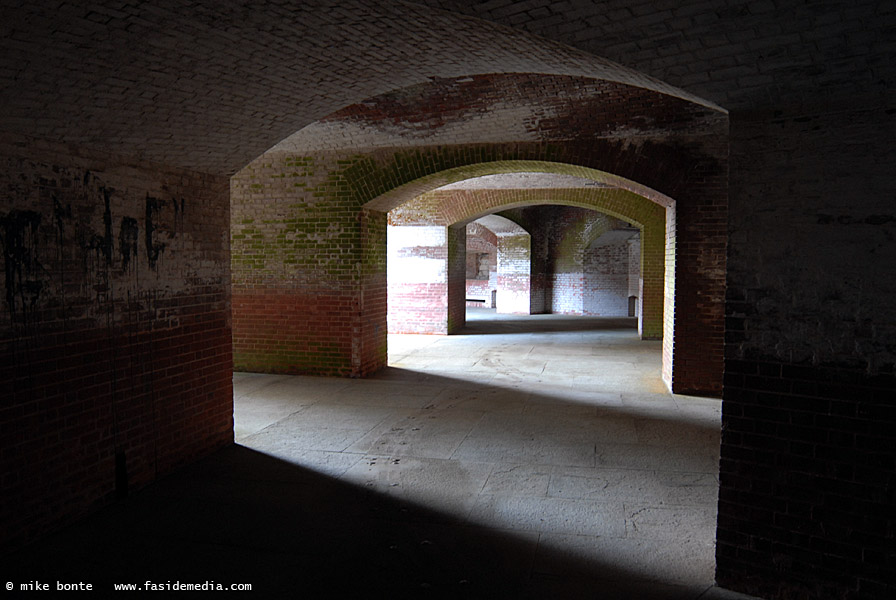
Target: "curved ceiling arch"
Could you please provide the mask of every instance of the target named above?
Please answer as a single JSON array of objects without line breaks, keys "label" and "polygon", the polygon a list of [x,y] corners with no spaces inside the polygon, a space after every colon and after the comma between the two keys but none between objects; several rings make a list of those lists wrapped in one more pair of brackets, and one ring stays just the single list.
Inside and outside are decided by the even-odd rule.
[{"label": "curved ceiling arch", "polygon": [[690,139],[718,132],[727,120],[727,113],[688,100],[631,84],[582,75],[533,72],[475,73],[453,78],[433,77],[424,82],[387,92],[344,107],[308,125],[272,147],[268,153],[299,153],[351,151],[373,151],[378,149],[482,143],[579,141],[598,139]]},{"label": "curved ceiling arch", "polygon": [[[513,173],[541,173],[568,176],[596,183],[594,187],[568,188],[570,189],[593,190],[620,189],[651,202],[663,208],[673,207],[676,201],[663,193],[631,180],[589,167],[547,161],[507,160],[468,165],[444,170],[424,176],[392,189],[367,202],[364,206],[365,209],[383,212],[388,212],[398,207],[412,202],[418,197],[446,186],[479,177]],[[536,203],[555,204],[547,199],[557,192],[543,191],[544,201]],[[464,218],[453,221],[458,224]]]},{"label": "curved ceiling arch", "polygon": [[464,225],[494,214],[518,208],[548,205],[577,207],[595,211],[628,222],[639,228],[647,226],[662,228],[665,221],[665,208],[644,197],[620,188],[606,187],[579,187],[575,188],[493,188],[471,189],[440,188],[419,196],[389,211],[389,223],[397,225],[420,224],[436,224],[446,226]]},{"label": "curved ceiling arch", "polygon": [[488,214],[474,221],[490,231],[498,237],[510,235],[530,234],[522,225],[507,217],[496,214]]},{"label": "curved ceiling arch", "polygon": [[333,112],[376,95],[437,79],[464,77],[472,73],[540,73],[584,76],[641,88],[718,110],[712,103],[636,71],[566,45],[488,21],[400,1],[320,0],[289,4],[198,0],[124,4],[110,0],[97,0],[89,5],[71,4],[61,8],[47,3],[22,3],[4,12],[9,34],[1,41],[8,68],[0,74],[1,130],[213,174],[230,175],[291,134]]}]

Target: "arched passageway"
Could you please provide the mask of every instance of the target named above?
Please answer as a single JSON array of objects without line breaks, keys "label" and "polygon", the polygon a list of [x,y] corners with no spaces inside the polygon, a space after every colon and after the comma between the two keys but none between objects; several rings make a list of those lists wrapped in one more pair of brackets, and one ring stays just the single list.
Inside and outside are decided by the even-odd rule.
[{"label": "arched passageway", "polygon": [[[555,202],[594,208],[635,223],[649,223],[651,226],[645,241],[651,251],[644,256],[655,257],[662,244],[666,264],[652,272],[660,264],[653,259],[643,274],[648,290],[642,293],[647,320],[642,320],[642,332],[647,338],[665,332],[665,378],[674,390],[707,393],[721,385],[721,332],[711,333],[719,324],[707,316],[701,319],[687,311],[677,322],[674,316],[675,300],[712,297],[711,290],[725,287],[719,278],[724,271],[702,269],[706,261],[720,258],[717,236],[705,237],[704,229],[689,244],[676,229],[680,203],[643,185],[588,167],[546,161],[506,160],[480,163],[430,173],[371,199],[359,213],[356,269],[348,268],[343,254],[351,248],[331,250],[327,277],[344,273],[351,293],[353,285],[361,285],[354,293],[363,306],[353,326],[351,319],[344,320],[346,351],[354,362],[332,360],[334,368],[364,374],[385,365],[387,296],[386,294],[386,212],[420,197],[418,211],[424,206],[441,223],[462,222],[493,211],[498,203],[506,208],[544,202],[545,192],[525,189],[503,194],[495,190],[438,190],[436,188],[475,177],[507,172],[542,172],[574,176],[602,185],[550,192]],[[271,302],[283,302],[282,308],[301,307],[306,316],[295,314],[284,321],[305,335],[321,325],[311,298],[296,305],[293,291],[284,296],[256,292],[243,296],[235,289],[235,337],[236,365],[248,370],[306,372],[315,370],[307,364],[318,359],[301,346],[301,360],[289,357],[290,349],[275,341],[279,351],[273,353],[263,351],[257,319],[249,321],[254,336],[241,345],[245,332],[239,318],[252,317],[252,301],[259,311],[268,310]],[[263,237],[254,218],[235,217],[235,279],[242,275],[257,276],[258,253],[251,249],[243,256],[238,245],[258,245],[254,236]],[[286,266],[298,264],[297,253],[302,251],[298,218],[265,224],[269,230],[279,231],[276,245],[271,246],[265,261],[282,256]],[[361,177],[353,185],[367,195],[371,187],[364,178],[377,178],[379,171],[365,172],[374,165],[368,161],[344,161],[352,177]],[[252,192],[252,174],[238,195],[235,212],[241,202],[266,197],[262,190]],[[697,332],[706,327],[706,335],[684,335],[685,343],[675,344],[676,328]],[[438,163],[418,153],[414,164],[425,172]],[[327,335],[329,345],[340,336],[330,321]],[[712,210],[695,211],[703,219],[714,220]],[[274,190],[296,190],[295,181],[282,189],[276,178]],[[334,297],[321,298],[319,301],[331,307],[339,302]],[[297,281],[309,277],[309,268],[297,273]],[[343,181],[341,194],[349,198],[351,189]],[[248,259],[253,270],[242,269],[239,260]],[[664,221],[664,239],[657,225],[661,213]],[[691,248],[682,260],[675,258],[682,248]],[[711,316],[720,306],[707,305],[704,309]],[[286,169],[296,168],[294,157],[287,160]],[[332,220],[327,222],[327,230],[339,232]],[[676,279],[679,273],[694,273],[690,278]],[[689,371],[698,380],[688,386]],[[325,366],[335,357],[331,351],[324,361]],[[328,297],[333,291],[332,282],[325,288]],[[313,220],[312,227],[321,227],[320,219]],[[663,299],[659,299],[660,280],[663,286]],[[317,272],[326,260],[315,262]],[[289,333],[277,326],[280,337]],[[676,374],[676,355],[681,366]],[[289,177],[278,178],[280,182],[289,182]],[[263,205],[270,211],[270,200]],[[658,314],[663,314],[661,329]],[[353,331],[362,331],[352,339]],[[323,230],[317,236],[328,236]]]},{"label": "arched passageway", "polygon": [[[535,236],[530,247],[532,255],[526,277],[532,280],[530,299],[523,313],[557,312],[583,315],[583,280],[584,252],[591,242],[609,229],[628,223],[642,231],[633,286],[634,295],[647,301],[643,311],[638,309],[639,330],[644,339],[662,339],[663,333],[664,279],[673,273],[665,273],[665,263],[674,264],[674,243],[665,244],[666,235],[674,236],[674,231],[666,232],[666,208],[639,195],[585,178],[547,172],[531,173],[522,172],[479,176],[443,186],[409,200],[389,212],[389,225],[445,227],[468,222],[493,211],[513,220]],[[540,165],[545,169],[563,169],[564,165]],[[605,177],[598,172],[591,177]],[[448,256],[448,246],[441,254]],[[446,332],[443,322],[440,332]],[[441,233],[446,240],[451,237]]]},{"label": "arched passageway", "polygon": [[[725,244],[726,118],[723,111],[682,98],[615,82],[575,76],[493,74],[440,79],[383,94],[337,111],[294,134],[249,165],[233,179],[234,357],[238,368],[276,372],[300,372],[364,376],[385,365],[386,324],[385,245],[386,213],[407,201],[442,186],[473,177],[508,172],[538,171],[582,177],[656,202],[666,209],[667,264],[663,292],[669,312],[663,316],[667,380],[674,391],[719,395],[721,388]],[[447,223],[460,222],[480,200],[450,204],[457,215],[443,215]],[[274,305],[281,318],[267,323],[264,315]],[[553,95],[544,95],[542,84],[552,86]]]},{"label": "arched passageway", "polygon": [[[584,165],[643,184],[677,200],[676,268],[675,359],[690,352],[683,339],[721,336],[721,290],[700,285],[726,271],[724,420],[718,531],[718,581],[758,595],[891,598],[894,349],[892,176],[893,118],[892,3],[868,0],[847,3],[627,2],[608,0],[585,3],[424,0],[266,2],[194,0],[131,2],[96,0],[89,3],[7,2],[0,56],[0,116],[2,268],[0,330],[2,425],[10,434],[0,458],[4,480],[3,542],[12,549],[168,472],[232,442],[231,313],[240,363],[264,368],[340,374],[364,373],[375,366],[377,328],[364,326],[364,308],[380,300],[366,293],[359,212],[365,202],[432,172],[507,158]],[[235,183],[235,235],[232,289],[228,235],[229,177],[251,164]],[[698,388],[718,372],[687,369],[673,374],[673,387]],[[710,199],[726,198],[730,141],[730,211]],[[363,181],[363,163],[384,175]]]},{"label": "arched passageway", "polygon": [[[533,281],[532,236],[526,229],[506,216],[495,214],[481,217],[466,227],[466,238],[465,248],[469,250],[471,239],[471,225],[476,224],[495,237],[494,287],[487,294],[488,301],[499,314],[529,314],[541,312],[539,299],[542,294]],[[469,287],[469,275],[465,272],[464,291],[465,304],[469,307],[470,299],[468,292]],[[469,256],[465,262],[469,263]]]},{"label": "arched passageway", "polygon": [[[533,310],[531,255],[531,236],[516,223],[498,215],[489,215],[475,221],[476,226],[461,223],[446,227],[431,223],[424,218],[422,223],[409,224],[407,211],[402,211],[400,220],[392,211],[387,232],[388,333],[452,334],[464,328],[466,305],[494,308],[500,313],[530,314],[544,310]],[[471,226],[486,234],[494,242],[485,248],[475,248],[487,244],[482,235],[470,238]],[[476,253],[475,249],[487,249],[486,253]],[[470,244],[474,244],[474,251],[470,252]]]}]

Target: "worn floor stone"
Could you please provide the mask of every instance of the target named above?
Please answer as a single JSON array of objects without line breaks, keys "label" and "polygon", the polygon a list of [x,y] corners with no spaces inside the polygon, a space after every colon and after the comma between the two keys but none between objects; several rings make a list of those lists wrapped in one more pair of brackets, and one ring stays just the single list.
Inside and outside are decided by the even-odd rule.
[{"label": "worn floor stone", "polygon": [[[285,417],[282,422],[237,440],[249,447],[270,452],[262,442],[290,431],[326,448],[343,445],[345,432],[315,415],[362,409],[383,418],[344,451],[351,465],[339,478],[389,497],[452,513],[457,521],[516,535],[535,535],[538,545],[531,574],[534,589],[554,589],[585,598],[592,579],[622,597],[652,597],[697,598],[713,584],[720,410],[718,400],[671,395],[660,380],[660,344],[638,340],[633,322],[553,316],[518,317],[471,309],[465,334],[452,336],[390,335],[390,368],[370,380],[354,381],[346,388],[335,382],[332,393],[321,395],[309,389],[313,405]],[[278,456],[315,470],[304,449],[289,457],[286,445],[276,449]],[[264,387],[236,399],[251,406],[259,394],[279,387]],[[581,590],[569,578],[571,572],[583,577]],[[380,406],[400,409],[391,414],[376,411]],[[583,575],[581,564],[596,566]],[[333,435],[332,443],[320,438]]]},{"label": "worn floor stone", "polygon": [[671,395],[660,381],[660,345],[638,340],[633,321],[546,316],[520,317],[473,311],[465,333],[451,336],[389,336],[391,365],[370,379],[356,380],[234,373],[235,445],[188,467],[22,553],[10,567],[34,580],[139,581],[202,577],[219,582],[248,582],[264,597],[346,597],[702,599],[740,598],[713,587],[720,413],[718,400]]}]

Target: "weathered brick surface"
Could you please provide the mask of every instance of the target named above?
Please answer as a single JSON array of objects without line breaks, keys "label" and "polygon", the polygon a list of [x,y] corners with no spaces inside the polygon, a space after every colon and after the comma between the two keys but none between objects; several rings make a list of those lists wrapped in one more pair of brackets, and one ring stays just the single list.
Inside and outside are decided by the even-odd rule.
[{"label": "weathered brick surface", "polygon": [[[653,223],[657,214],[674,210],[667,196],[595,168],[578,166],[565,161],[579,161],[621,170],[606,163],[616,153],[620,165],[632,168],[621,147],[612,142],[603,148],[598,140],[588,146],[595,151],[581,156],[579,146],[527,145],[435,148],[373,153],[365,156],[336,154],[307,157],[276,153],[261,157],[232,180],[234,302],[241,306],[264,306],[243,300],[271,289],[292,290],[310,302],[307,315],[293,314],[294,333],[280,341],[258,339],[261,330],[238,313],[234,319],[235,361],[238,368],[285,370],[281,363],[267,367],[242,362],[243,348],[270,349],[272,356],[283,356],[282,345],[308,348],[335,343],[317,327],[313,297],[320,295],[330,304],[333,290],[340,289],[346,294],[339,313],[330,315],[335,331],[348,331],[353,322],[362,333],[385,326],[374,313],[361,323],[355,307],[368,295],[360,285],[359,270],[383,260],[366,254],[386,245],[371,238],[368,251],[359,247],[360,207],[384,212],[413,199],[414,210],[394,210],[392,219],[403,224],[430,222],[449,224],[473,219],[503,206],[545,203],[546,193],[535,190],[517,190],[507,197],[501,189],[426,191],[447,183],[494,173],[544,171],[595,180],[602,186],[573,189],[563,203],[595,208],[637,224]],[[717,394],[721,388],[721,316],[723,303],[725,244],[715,230],[724,229],[724,192],[717,181],[724,177],[716,141],[703,142],[710,154],[700,166],[690,168],[696,180],[680,192],[698,202],[684,213],[688,217],[687,240],[680,239],[682,229],[667,231],[667,264],[661,273],[656,257],[658,236],[653,226],[645,233],[644,280],[642,333],[646,338],[659,336],[656,319],[661,281],[666,277],[666,305],[685,296],[691,304],[675,318],[666,318],[664,339],[681,339],[674,353],[671,340],[664,366],[665,377],[675,391]],[[328,347],[318,370],[311,354],[286,372],[357,374],[358,354],[342,355],[343,365]],[[638,152],[656,151],[657,161],[643,164],[652,180],[663,167],[675,170],[674,179],[665,183],[682,185],[680,165],[662,145],[647,145]],[[550,290],[554,270],[533,273],[533,289]],[[384,344],[370,365],[385,364]],[[669,205],[666,209],[642,196],[648,195]],[[638,195],[609,186],[615,185],[638,190]],[[551,189],[547,197],[559,197],[563,192]],[[548,151],[554,161],[537,160]],[[536,308],[542,296],[529,295]],[[549,293],[542,308],[550,310]],[[668,256],[686,249],[685,256]]]},{"label": "weathered brick surface", "polygon": [[611,233],[595,240],[584,252],[583,312],[588,315],[603,316],[629,316],[629,300],[630,296],[639,297],[640,261],[640,251],[632,255],[632,249],[640,247],[640,239],[633,243],[628,239],[632,232],[625,232],[622,236]]},{"label": "weathered brick surface", "polygon": [[465,325],[466,315],[466,228],[465,223],[448,227],[448,246],[447,271],[448,295],[447,300],[448,306],[447,333],[455,333]]},{"label": "weathered brick surface", "polygon": [[602,137],[698,137],[713,132],[726,120],[723,112],[637,87],[589,77],[524,73],[492,73],[452,78],[438,78],[370,98],[337,111],[311,124],[279,143],[271,151],[297,153],[331,152],[349,149],[356,151],[451,144],[586,140]]},{"label": "weathered brick surface", "polygon": [[[0,34],[0,130],[110,152],[144,168],[146,160],[221,175],[233,174],[279,141],[339,110],[382,95],[370,108],[401,106],[402,90],[461,92],[432,97],[421,121],[399,119],[370,137],[369,120],[318,123],[310,129],[329,132],[311,150],[352,146],[382,149],[439,143],[445,159],[424,169],[407,156],[378,176],[303,198],[303,231],[291,231],[278,214],[246,238],[260,243],[283,234],[284,265],[278,266],[244,245],[245,263],[234,262],[239,294],[261,306],[263,291],[273,288],[305,303],[289,344],[326,340],[309,334],[320,299],[337,301],[336,327],[357,327],[361,335],[330,351],[332,361],[324,369],[319,356],[308,365],[340,374],[375,369],[385,349],[385,259],[385,210],[433,186],[432,179],[409,185],[416,178],[485,161],[537,160],[592,167],[627,179],[620,186],[658,201],[675,200],[678,211],[667,211],[665,305],[664,357],[684,365],[718,349],[719,295],[728,286],[726,355],[734,376],[740,363],[780,365],[781,377],[749,378],[725,386],[725,414],[735,416],[743,396],[776,392],[778,407],[762,406],[730,426],[764,431],[770,414],[794,424],[805,418],[801,397],[813,399],[816,438],[867,439],[826,416],[826,391],[794,392],[806,381],[830,381],[836,373],[852,373],[835,387],[838,401],[864,413],[863,400],[882,386],[873,377],[890,376],[893,362],[892,245],[893,82],[896,77],[896,9],[887,2],[745,2],[730,0],[684,3],[675,0],[515,1],[418,0],[414,2],[214,2],[206,0],[127,3],[99,0],[89,3],[4,3]],[[723,439],[718,578],[734,588],[780,598],[800,596],[891,598],[893,515],[863,504],[866,497],[893,489],[884,474],[862,468],[866,455],[835,446],[852,469],[798,484],[806,464],[796,464],[804,433],[783,427],[773,435]],[[507,107],[482,99],[495,118],[465,109],[458,96],[491,95],[486,73],[535,73],[605,80],[669,93],[657,106],[698,95],[731,111],[730,149],[732,185],[713,201],[691,186],[725,184],[704,179],[691,149],[645,133],[653,114],[643,105],[607,117],[627,132],[612,143],[612,131],[589,144],[570,144],[580,124],[593,134],[589,111],[557,111],[571,89],[526,83],[518,95],[549,100]],[[83,247],[98,235],[88,265],[103,264],[106,228],[95,211],[85,218]],[[311,258],[318,246],[293,244],[296,235],[316,239],[336,277],[319,277]],[[888,394],[861,424],[895,428]],[[185,273],[216,259],[219,243],[212,234],[196,258],[182,264]],[[837,502],[866,507],[860,528],[826,509]],[[32,285],[0,314],[7,331],[14,310],[24,315],[37,288]],[[78,150],[68,150],[68,158],[43,162],[101,172]],[[776,490],[758,496],[732,494],[750,484],[767,491],[769,474],[779,473]],[[433,114],[456,116],[451,127],[432,133]],[[541,145],[534,132],[564,132],[556,146]],[[814,474],[840,463],[818,450]],[[823,527],[801,536],[806,509]],[[534,261],[533,298],[548,285]],[[15,191],[0,211],[21,210],[23,196]],[[12,220],[27,244],[29,220],[21,213]],[[329,253],[333,235],[345,235],[345,253]],[[387,208],[359,213],[361,204],[378,197]],[[15,163],[5,173],[8,182],[31,168]],[[692,384],[670,369],[666,379],[687,389]],[[166,287],[149,285],[145,297],[167,295]],[[334,199],[346,194],[358,199],[349,209]],[[145,322],[167,319],[159,310],[146,312]],[[773,494],[790,512],[767,508]],[[545,108],[547,129],[530,119]],[[723,194],[729,200],[730,216],[715,203]],[[40,318],[52,320],[53,307],[40,305]],[[729,234],[727,280],[724,248],[718,244]],[[646,118],[636,131],[625,115]],[[697,354],[684,346],[707,337]],[[85,310],[88,323],[107,313]],[[129,216],[140,225],[147,214],[138,210]],[[725,158],[728,146],[706,154]],[[703,248],[690,243],[703,230]],[[827,500],[826,486],[841,493]],[[95,485],[83,475],[84,491]],[[810,369],[798,377],[790,368]]]},{"label": "weathered brick surface", "polygon": [[14,545],[52,529],[126,492],[232,441],[232,408],[229,306],[228,249],[220,234],[228,227],[227,180],[151,164],[124,162],[113,156],[80,152],[23,138],[6,138],[0,148],[4,202],[0,210],[0,239],[5,277],[0,284],[3,308],[0,318],[0,421],[2,428],[3,542]]},{"label": "weathered brick surface", "polygon": [[5,10],[3,44],[6,65],[0,73],[1,130],[28,133],[41,138],[96,148],[113,147],[117,153],[224,175],[234,173],[277,142],[330,113],[383,92],[443,78],[465,77],[471,74],[512,72],[572,74],[638,85],[696,99],[682,91],[588,53],[479,20],[464,18],[412,3],[315,0],[296,4],[206,0],[123,3],[117,0],[99,0],[90,4],[20,3]]},{"label": "weathered brick surface", "polygon": [[449,250],[448,227],[437,226],[390,226],[387,234],[388,242],[388,329],[390,333],[412,333],[447,334],[449,329],[448,297],[449,293],[449,270],[448,266]]},{"label": "weathered brick surface", "polygon": [[[766,597],[886,598],[893,596],[893,520],[896,429],[894,422],[896,331],[884,315],[891,314],[895,281],[888,267],[896,263],[890,174],[884,165],[895,158],[890,141],[876,139],[874,131],[893,117],[884,111],[827,114],[781,111],[770,121],[765,113],[733,121],[732,196],[745,199],[732,207],[726,317],[726,365],[717,561],[719,582]],[[757,179],[763,174],[781,185],[772,191]],[[849,146],[849,168],[842,152]]]},{"label": "weathered brick surface", "polygon": [[531,314],[531,236],[521,229],[516,233],[504,233],[498,237],[497,293],[496,302],[496,312],[508,314]]}]

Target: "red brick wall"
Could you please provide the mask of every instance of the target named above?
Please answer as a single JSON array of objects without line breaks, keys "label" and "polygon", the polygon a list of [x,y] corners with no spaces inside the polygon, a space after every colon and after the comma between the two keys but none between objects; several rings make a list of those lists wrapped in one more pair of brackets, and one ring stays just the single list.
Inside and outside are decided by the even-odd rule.
[{"label": "red brick wall", "polygon": [[[691,188],[689,202],[677,201],[675,211],[675,236],[674,355],[671,383],[672,389],[679,393],[703,393],[711,391],[714,395],[721,395],[721,386],[716,375],[723,370],[725,281],[721,275],[726,269],[727,231],[727,175],[719,173],[712,166],[706,165],[695,169],[694,177],[701,183]],[[713,382],[711,390],[707,390],[707,382]],[[694,339],[699,339],[701,344],[692,344]]]},{"label": "red brick wall", "polygon": [[387,315],[388,305],[387,261],[385,241],[388,221],[386,213],[370,210],[362,210],[360,215],[361,227],[361,252],[365,259],[361,264],[361,291],[359,303],[359,317],[357,324],[360,334],[351,338],[356,347],[353,353],[353,371],[360,376],[371,374],[382,368],[385,364],[387,353]]},{"label": "red brick wall", "polygon": [[385,214],[379,211],[363,211],[353,203],[344,178],[338,175],[341,157],[314,157],[276,154],[254,161],[231,179],[232,232],[233,342],[235,369],[261,372],[306,373],[348,376],[372,372],[386,364]]},{"label": "red brick wall", "polygon": [[5,277],[0,282],[0,403],[3,543],[15,545],[59,526],[190,461],[232,442],[232,403],[228,250],[224,237],[229,221],[226,179],[85,152],[20,138],[0,147],[0,183],[6,191],[0,210],[0,238]]},{"label": "red brick wall", "polygon": [[[744,115],[732,121],[732,198],[736,198],[729,227],[732,248],[727,289],[725,378],[717,540],[717,580],[723,585],[768,598],[809,598],[890,599],[896,594],[893,507],[896,503],[896,381],[893,319],[886,320],[893,310],[896,219],[893,215],[891,163],[896,157],[892,141],[875,134],[894,122],[893,110],[855,108],[863,99],[853,97],[839,110],[780,109],[774,122],[766,122],[763,115]],[[844,141],[856,141],[844,155]]]},{"label": "red brick wall", "polygon": [[325,293],[300,293],[274,289],[260,289],[233,294],[233,345],[240,350],[239,369],[256,372],[274,372],[295,374],[310,372],[333,375],[347,375],[351,373],[352,359],[352,314],[356,312],[357,304],[352,296],[346,296],[337,288]]}]

